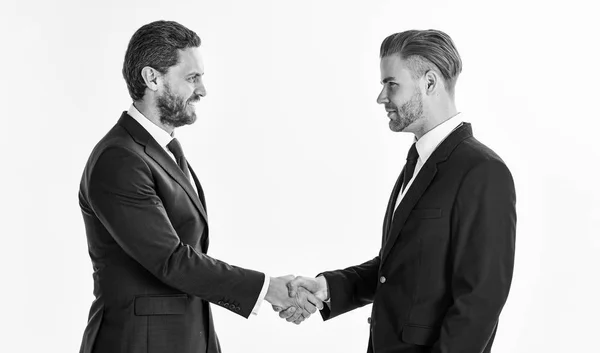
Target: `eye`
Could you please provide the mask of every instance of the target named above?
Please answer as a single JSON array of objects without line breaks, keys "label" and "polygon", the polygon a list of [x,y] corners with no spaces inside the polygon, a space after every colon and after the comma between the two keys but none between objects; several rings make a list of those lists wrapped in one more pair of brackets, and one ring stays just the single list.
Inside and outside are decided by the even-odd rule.
[{"label": "eye", "polygon": [[196,83],[200,81],[201,80],[201,76],[199,75],[193,75],[195,76],[191,76],[188,78],[186,80],[191,83]]},{"label": "eye", "polygon": [[397,87],[399,87],[397,83],[393,82],[388,82],[387,85],[387,89],[390,90],[395,90],[399,88]]}]

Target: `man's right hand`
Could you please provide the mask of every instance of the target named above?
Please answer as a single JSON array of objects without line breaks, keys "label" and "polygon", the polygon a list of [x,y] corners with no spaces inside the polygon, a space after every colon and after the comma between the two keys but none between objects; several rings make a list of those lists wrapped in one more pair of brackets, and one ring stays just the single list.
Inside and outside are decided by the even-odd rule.
[{"label": "man's right hand", "polygon": [[323,309],[323,302],[319,298],[303,288],[297,289],[292,296],[290,293],[288,283],[294,279],[293,275],[271,278],[265,300],[272,304],[274,310],[281,313],[286,313],[284,318],[289,322],[293,322],[299,324],[307,318],[318,309]]},{"label": "man's right hand", "polygon": [[[301,296],[305,293],[309,293],[322,302],[329,300],[329,292],[327,283],[325,277],[321,276],[314,278],[299,276],[287,283],[290,297],[294,297]],[[274,310],[279,312],[279,316],[284,319],[290,321],[290,318],[294,317],[295,311],[291,308],[284,310],[277,310],[274,306]],[[318,308],[321,310],[322,306]]]}]

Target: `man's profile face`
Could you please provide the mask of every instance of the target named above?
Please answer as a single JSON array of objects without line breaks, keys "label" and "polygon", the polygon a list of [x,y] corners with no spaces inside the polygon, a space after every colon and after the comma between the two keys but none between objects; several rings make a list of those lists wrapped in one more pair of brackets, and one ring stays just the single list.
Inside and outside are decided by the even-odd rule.
[{"label": "man's profile face", "polygon": [[397,132],[403,131],[412,132],[416,131],[416,126],[423,117],[423,106],[421,90],[418,85],[418,80],[414,80],[408,67],[405,60],[401,59],[399,55],[395,54],[389,56],[383,57],[380,62],[381,80],[383,86],[382,90],[377,99],[378,104],[384,104],[385,108],[388,113],[389,122],[389,126],[392,131]]},{"label": "man's profile face", "polygon": [[179,63],[169,68],[166,74],[162,76],[162,85],[159,89],[158,95],[156,99],[156,104],[159,111],[160,119],[161,123],[175,127],[192,124],[196,119],[195,104],[199,102],[201,97],[206,96],[206,91],[202,79],[204,72],[204,67],[199,48],[187,48],[179,51]]}]

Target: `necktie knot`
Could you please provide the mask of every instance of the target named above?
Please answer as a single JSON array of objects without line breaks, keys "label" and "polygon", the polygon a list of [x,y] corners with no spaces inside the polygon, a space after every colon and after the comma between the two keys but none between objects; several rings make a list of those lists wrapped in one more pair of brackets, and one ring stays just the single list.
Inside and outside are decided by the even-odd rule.
[{"label": "necktie knot", "polygon": [[168,143],[167,147],[173,154],[177,160],[178,160],[184,156],[182,147],[178,140],[174,137],[169,144]]},{"label": "necktie knot", "polygon": [[418,159],[419,155],[417,150],[416,147],[416,143],[413,143],[410,149],[409,150],[407,157],[407,162],[412,162],[416,163]]}]

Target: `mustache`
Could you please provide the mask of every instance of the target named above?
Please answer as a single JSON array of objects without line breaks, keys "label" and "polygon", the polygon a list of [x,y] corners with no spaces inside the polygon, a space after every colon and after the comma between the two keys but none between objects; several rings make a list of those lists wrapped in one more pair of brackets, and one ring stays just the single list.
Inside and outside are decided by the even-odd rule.
[{"label": "mustache", "polygon": [[195,93],[195,95],[191,97],[186,101],[189,103],[195,103],[199,101],[200,101],[201,97],[200,95],[196,95]]},{"label": "mustache", "polygon": [[384,105],[385,110],[397,110],[397,107],[394,105]]}]

